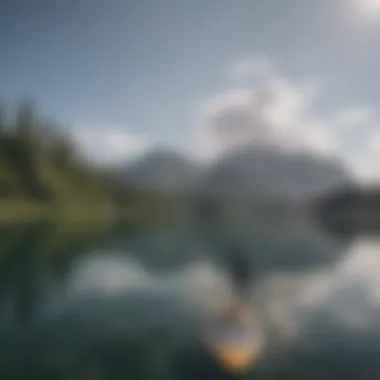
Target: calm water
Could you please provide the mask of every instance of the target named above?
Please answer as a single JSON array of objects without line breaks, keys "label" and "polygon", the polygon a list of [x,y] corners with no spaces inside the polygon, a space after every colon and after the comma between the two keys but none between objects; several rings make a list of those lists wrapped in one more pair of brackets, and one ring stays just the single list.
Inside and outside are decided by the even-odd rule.
[{"label": "calm water", "polygon": [[380,375],[380,341],[379,324],[380,290],[378,249],[380,245],[376,238],[345,236],[335,236],[303,223],[297,226],[287,224],[241,227],[234,230],[198,229],[178,225],[147,230],[139,230],[124,226],[106,228],[71,225],[38,224],[2,226],[0,230],[0,375],[1,379],[181,379],[210,379],[233,378],[218,367],[198,343],[197,323],[211,304],[228,296],[229,288],[220,247],[232,236],[244,244],[258,268],[258,277],[252,291],[252,306],[259,310],[267,340],[266,348],[247,378],[270,379],[307,379],[336,378],[355,379],[367,377],[376,378]]}]

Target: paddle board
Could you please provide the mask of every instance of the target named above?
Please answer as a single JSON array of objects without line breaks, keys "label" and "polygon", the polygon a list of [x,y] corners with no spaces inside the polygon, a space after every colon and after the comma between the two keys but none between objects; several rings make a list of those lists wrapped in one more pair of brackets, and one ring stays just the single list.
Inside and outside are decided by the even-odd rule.
[{"label": "paddle board", "polygon": [[262,331],[257,320],[247,308],[240,307],[235,309],[228,308],[207,320],[203,329],[202,336],[202,340],[206,348],[213,356],[219,364],[229,371],[240,372],[247,370],[255,363],[262,349],[264,341]]}]

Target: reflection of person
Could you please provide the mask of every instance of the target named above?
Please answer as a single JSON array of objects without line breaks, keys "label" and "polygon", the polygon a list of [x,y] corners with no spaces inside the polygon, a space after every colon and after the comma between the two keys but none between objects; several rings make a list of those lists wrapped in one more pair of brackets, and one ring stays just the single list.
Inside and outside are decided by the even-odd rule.
[{"label": "reflection of person", "polygon": [[233,289],[236,293],[235,295],[243,301],[246,301],[249,296],[249,292],[250,286],[254,278],[254,267],[252,259],[248,256],[244,250],[236,246],[230,246],[226,249],[225,256],[227,263],[227,269],[231,277],[231,281]]}]

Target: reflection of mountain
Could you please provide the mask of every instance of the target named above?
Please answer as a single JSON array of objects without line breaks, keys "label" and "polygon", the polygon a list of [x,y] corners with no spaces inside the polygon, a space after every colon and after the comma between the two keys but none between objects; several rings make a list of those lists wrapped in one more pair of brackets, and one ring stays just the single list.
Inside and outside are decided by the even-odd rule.
[{"label": "reflection of mountain", "polygon": [[[312,226],[308,227],[281,223],[275,226],[270,227],[270,225],[265,226],[259,224],[250,228],[241,229],[235,234],[229,232],[227,240],[237,241],[248,257],[253,263],[259,272],[265,274],[272,272],[286,272],[299,273],[307,271],[325,268],[331,266],[347,252],[347,248],[351,244],[351,240],[350,236],[340,237],[333,236],[318,229]],[[225,239],[215,236],[212,244],[217,254],[221,255],[221,259],[224,260],[224,255]]]},{"label": "reflection of mountain", "polygon": [[352,242],[349,236],[338,238],[325,233],[314,226],[299,225],[283,224],[282,222],[277,224],[238,226],[235,231],[229,228],[225,229],[219,228],[204,233],[186,228],[163,228],[146,231],[127,240],[122,238],[123,231],[119,231],[120,236],[106,242],[104,249],[120,252],[125,252],[149,270],[166,272],[186,268],[204,258],[224,264],[226,243],[235,242],[243,249],[249,260],[252,260],[259,271],[264,274],[271,271],[284,271],[299,272],[321,268],[331,265],[346,252],[347,246]]},{"label": "reflection of mountain", "polygon": [[182,190],[198,189],[202,194],[207,193],[224,195],[236,197],[248,196],[257,199],[298,200],[307,199],[325,192],[329,192],[352,181],[346,170],[339,162],[306,154],[291,154],[273,148],[254,146],[233,152],[221,158],[211,167],[198,168],[183,156],[179,154],[167,151],[153,151],[131,166],[124,174],[128,179],[142,187],[149,187],[164,190]]}]

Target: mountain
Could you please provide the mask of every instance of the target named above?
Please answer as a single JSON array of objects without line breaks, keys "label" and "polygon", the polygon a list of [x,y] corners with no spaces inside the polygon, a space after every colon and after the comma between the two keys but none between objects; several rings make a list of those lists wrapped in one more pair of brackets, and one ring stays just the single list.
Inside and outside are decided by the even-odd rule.
[{"label": "mountain", "polygon": [[291,153],[276,149],[264,147],[251,146],[247,148],[232,152],[222,158],[206,171],[203,177],[201,192],[206,192],[223,196],[244,197],[260,200],[272,199],[292,201],[307,200],[338,189],[353,182],[345,167],[338,161],[304,153]]},{"label": "mountain", "polygon": [[200,169],[186,157],[175,151],[167,149],[154,149],[149,152],[132,164],[122,170],[121,175],[127,180],[141,189],[148,189],[161,191],[178,192],[186,192],[195,186],[199,177]]},{"label": "mountain", "polygon": [[122,170],[122,175],[125,179],[141,188],[181,193],[211,196],[217,195],[230,198],[249,198],[253,200],[301,201],[320,196],[351,184],[353,181],[348,172],[341,162],[305,153],[291,153],[278,149],[260,146],[252,146],[237,150],[225,155],[209,167],[200,167],[185,156],[171,150],[157,149],[151,151],[132,164]]}]

